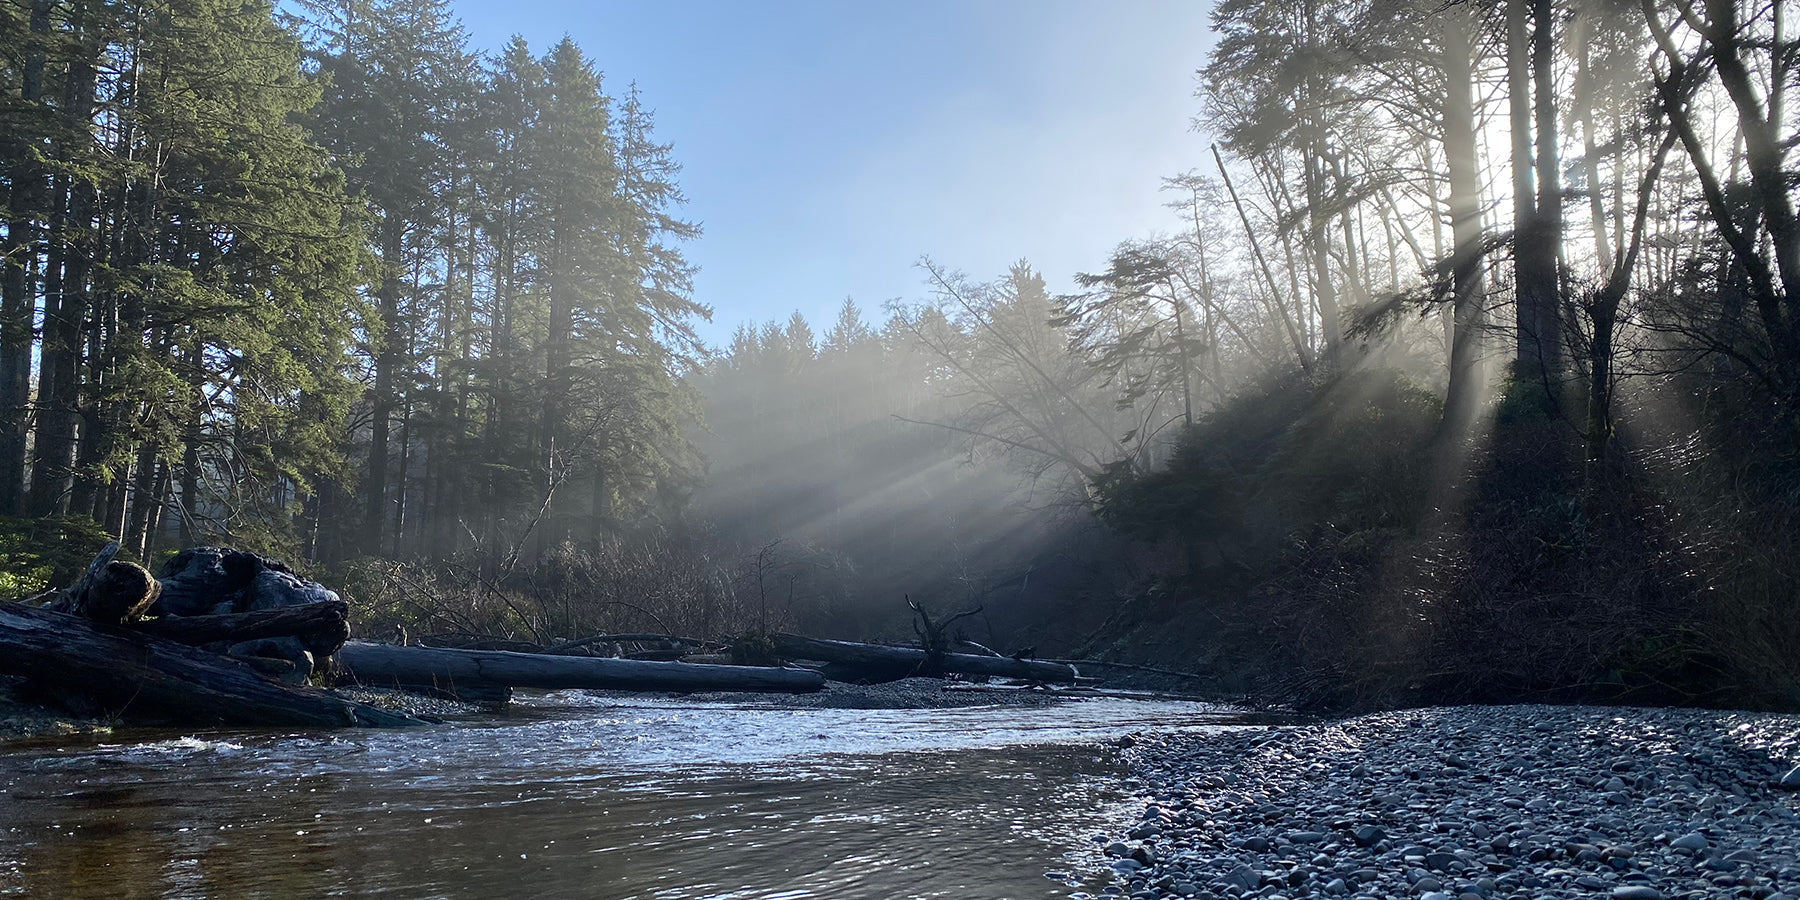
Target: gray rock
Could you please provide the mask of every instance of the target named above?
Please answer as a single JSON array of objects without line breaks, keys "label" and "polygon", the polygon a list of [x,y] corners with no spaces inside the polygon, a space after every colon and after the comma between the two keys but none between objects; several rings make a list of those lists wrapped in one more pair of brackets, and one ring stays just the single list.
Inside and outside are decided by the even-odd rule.
[{"label": "gray rock", "polygon": [[1781,790],[1800,791],[1800,765],[1795,767],[1782,776],[1776,784]]},{"label": "gray rock", "polygon": [[1615,900],[1665,900],[1662,892],[1653,887],[1642,885],[1625,885],[1613,889],[1611,896]]},{"label": "gray rock", "polygon": [[1373,825],[1363,825],[1354,829],[1352,835],[1357,847],[1369,847],[1385,839],[1388,835],[1381,827]]},{"label": "gray rock", "polygon": [[1690,832],[1670,841],[1670,848],[1680,850],[1698,851],[1705,850],[1709,845],[1709,841],[1705,836],[1697,832]]},{"label": "gray rock", "polygon": [[1239,865],[1228,873],[1224,880],[1226,884],[1234,885],[1245,891],[1253,890],[1261,884],[1261,874],[1247,866]]},{"label": "gray rock", "polygon": [[1451,853],[1437,852],[1426,855],[1425,862],[1430,868],[1440,871],[1453,871],[1463,869],[1463,863],[1458,857]]},{"label": "gray rock", "polygon": [[1322,843],[1326,838],[1326,834],[1315,831],[1294,831],[1284,835],[1287,840],[1294,843]]}]

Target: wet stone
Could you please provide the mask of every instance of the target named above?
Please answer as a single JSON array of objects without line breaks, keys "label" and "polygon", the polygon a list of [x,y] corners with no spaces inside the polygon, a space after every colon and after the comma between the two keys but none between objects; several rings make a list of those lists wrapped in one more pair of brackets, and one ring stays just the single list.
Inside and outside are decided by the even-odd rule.
[{"label": "wet stone", "polygon": [[1706,849],[1709,845],[1707,838],[1696,832],[1690,832],[1670,842],[1670,847],[1674,849],[1683,850],[1697,851]]}]

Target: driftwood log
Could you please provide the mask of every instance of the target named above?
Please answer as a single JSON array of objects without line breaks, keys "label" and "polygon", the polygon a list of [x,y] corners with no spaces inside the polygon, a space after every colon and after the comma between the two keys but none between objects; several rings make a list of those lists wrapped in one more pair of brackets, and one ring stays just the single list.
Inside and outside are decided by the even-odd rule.
[{"label": "driftwood log", "polygon": [[281,684],[265,678],[243,662],[140,631],[95,623],[74,615],[12,603],[0,604],[0,673],[21,677],[57,692],[87,697],[110,713],[131,719],[195,725],[256,725],[300,727],[397,726],[425,724],[418,719],[347,700],[322,690]]},{"label": "driftwood log", "polygon": [[652,690],[684,692],[697,691],[755,691],[799,693],[822,689],[825,678],[814,671],[801,669],[691,664],[498,651],[457,650],[348,642],[336,656],[346,678],[370,687],[426,688],[459,696],[500,687],[506,688]]},{"label": "driftwood log", "polygon": [[1076,669],[1068,665],[1028,659],[953,653],[931,654],[922,649],[809,638],[779,632],[770,636],[776,653],[788,659],[812,660],[829,664],[825,674],[838,680],[866,683],[889,681],[916,675],[931,676],[954,673],[1023,679],[1047,683],[1074,683],[1077,677]]},{"label": "driftwood log", "polygon": [[279,637],[296,637],[310,653],[321,659],[335,653],[349,637],[347,604],[342,599],[235,614],[183,616],[170,615],[135,623],[131,627],[163,638],[194,646],[215,643],[240,643]]}]

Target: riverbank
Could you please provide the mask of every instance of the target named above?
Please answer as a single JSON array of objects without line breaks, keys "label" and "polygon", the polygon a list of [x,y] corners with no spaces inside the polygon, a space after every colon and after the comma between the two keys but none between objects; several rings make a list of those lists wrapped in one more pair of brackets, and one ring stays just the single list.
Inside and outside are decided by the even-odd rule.
[{"label": "riverbank", "polygon": [[1511,706],[1409,710],[1306,726],[1200,733],[1135,735],[1120,742],[1146,801],[1141,821],[1125,824],[1106,848],[1115,879],[1105,892],[1140,898],[1337,897],[1454,900],[1516,896],[1632,900],[1684,897],[1737,897],[1783,900],[1800,893],[1800,716],[1672,709]]},{"label": "riverbank", "polygon": [[22,701],[14,693],[19,680],[0,675],[0,742],[37,737],[59,737],[110,732],[110,726],[101,720],[81,717]]}]

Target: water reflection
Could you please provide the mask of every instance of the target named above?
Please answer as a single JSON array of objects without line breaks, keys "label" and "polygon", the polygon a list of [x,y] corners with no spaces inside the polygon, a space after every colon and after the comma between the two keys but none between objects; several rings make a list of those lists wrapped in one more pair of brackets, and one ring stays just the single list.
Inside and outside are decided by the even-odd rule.
[{"label": "water reflection", "polygon": [[1086,855],[1059,868],[1076,872],[1094,864],[1085,839],[1103,806],[1120,800],[1111,786],[1116,763],[1089,741],[1138,727],[1210,721],[1217,713],[1180,704],[1073,705],[1056,708],[904,711],[754,709],[562,696],[526,709],[518,719],[417,731],[282,735],[236,733],[169,737],[108,745],[0,752],[0,896],[278,898],[381,895],[399,897],[760,898],[1061,897],[1073,889],[1044,875],[1064,852]]}]

